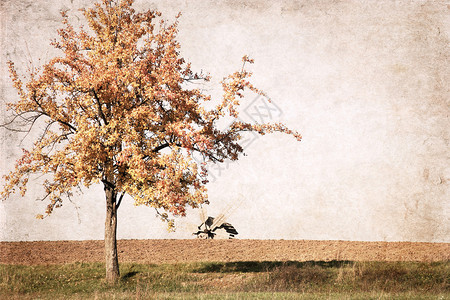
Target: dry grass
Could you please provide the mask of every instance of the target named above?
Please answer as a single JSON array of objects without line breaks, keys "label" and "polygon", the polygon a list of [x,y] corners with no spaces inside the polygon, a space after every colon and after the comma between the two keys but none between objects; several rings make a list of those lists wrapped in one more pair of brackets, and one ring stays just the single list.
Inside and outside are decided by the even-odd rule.
[{"label": "dry grass", "polygon": [[345,261],[271,262],[239,262],[168,264],[155,265],[126,263],[121,266],[122,277],[120,283],[114,286],[107,285],[104,281],[104,266],[100,263],[80,263],[63,265],[33,266],[0,265],[0,299],[112,299],[236,299],[296,299],[304,297],[310,299],[350,299],[354,297],[368,299],[390,298],[409,299],[413,298],[428,299],[448,299],[450,295],[450,262],[425,263],[421,262],[355,262]]}]

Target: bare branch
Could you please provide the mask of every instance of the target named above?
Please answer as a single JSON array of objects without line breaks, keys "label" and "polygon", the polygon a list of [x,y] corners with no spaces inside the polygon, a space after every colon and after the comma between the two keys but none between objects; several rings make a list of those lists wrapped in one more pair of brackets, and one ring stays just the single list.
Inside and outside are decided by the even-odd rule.
[{"label": "bare branch", "polygon": [[123,193],[121,194],[116,205],[117,210],[118,209],[122,201],[125,194],[125,192],[121,192]]}]

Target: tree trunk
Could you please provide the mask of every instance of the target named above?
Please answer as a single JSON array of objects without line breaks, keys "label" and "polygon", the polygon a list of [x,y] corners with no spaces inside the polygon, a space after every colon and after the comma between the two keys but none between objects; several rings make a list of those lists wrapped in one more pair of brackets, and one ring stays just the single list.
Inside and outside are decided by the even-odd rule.
[{"label": "tree trunk", "polygon": [[114,189],[105,185],[106,203],[105,235],[104,239],[105,243],[105,252],[106,274],[106,281],[110,283],[117,282],[120,276],[118,260],[117,247],[117,241],[116,237],[117,229],[117,212],[116,195]]}]

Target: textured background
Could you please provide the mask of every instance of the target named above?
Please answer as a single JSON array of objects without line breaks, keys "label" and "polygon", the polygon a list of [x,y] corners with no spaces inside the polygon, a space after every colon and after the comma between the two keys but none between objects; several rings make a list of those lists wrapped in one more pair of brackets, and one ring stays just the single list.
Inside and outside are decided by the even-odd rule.
[{"label": "textured background", "polygon": [[[228,211],[228,219],[240,233],[239,238],[280,239],[319,239],[413,241],[450,241],[449,148],[449,6],[443,1],[204,1],[136,1],[136,9],[158,8],[171,21],[178,11],[183,12],[179,28],[182,53],[195,69],[209,71],[216,85],[207,87],[213,95],[218,94],[217,86],[222,78],[240,67],[240,59],[245,53],[255,59],[253,82],[273,99],[272,115],[265,114],[265,121],[281,121],[302,133],[305,139],[299,144],[291,137],[279,134],[258,137],[248,136],[247,156],[220,169],[210,168],[213,179],[209,186],[211,204],[208,208],[210,215]],[[6,61],[13,60],[22,74],[30,64],[38,65],[56,53],[48,44],[61,22],[59,10],[68,9],[74,23],[83,21],[78,8],[91,4],[86,0],[1,0],[0,5],[1,38],[0,93],[1,122],[5,117],[5,102],[17,99],[7,74]],[[31,182],[30,191],[25,198],[15,197],[0,203],[0,240],[103,239],[104,199],[101,187],[84,191],[45,220],[36,220],[33,216],[44,211],[46,204],[35,200],[40,185],[38,180]],[[178,221],[179,231],[169,234],[150,208],[133,206],[131,198],[119,209],[119,238],[189,238],[192,225],[198,223],[198,212],[191,212],[188,218]],[[4,174],[11,169],[22,148],[30,144],[15,134],[1,129],[0,173]],[[265,102],[250,95],[243,105],[244,113],[251,117],[251,110]]]}]

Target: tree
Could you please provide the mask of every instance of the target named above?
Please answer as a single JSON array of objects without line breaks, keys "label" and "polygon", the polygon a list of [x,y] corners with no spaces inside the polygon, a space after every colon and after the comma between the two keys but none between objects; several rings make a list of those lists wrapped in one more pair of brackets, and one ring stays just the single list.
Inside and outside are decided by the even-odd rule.
[{"label": "tree", "polygon": [[[125,194],[131,195],[137,205],[148,205],[164,211],[160,216],[170,224],[169,214],[184,216],[186,206],[196,207],[207,202],[207,169],[193,159],[193,152],[201,154],[205,161],[220,163],[227,159],[236,160],[243,150],[238,141],[244,131],[255,131],[261,134],[277,131],[291,134],[300,141],[301,136],[282,124],[251,124],[235,120],[227,129],[219,130],[216,122],[225,117],[237,117],[239,102],[245,89],[263,94],[247,80],[252,75],[243,67],[253,61],[244,55],[242,69],[230,75],[222,81],[223,97],[213,109],[206,109],[204,104],[212,98],[188,83],[198,80],[208,81],[210,77],[192,71],[179,52],[180,46],[176,39],[178,21],[171,23],[160,19],[160,13],[156,11],[137,12],[132,8],[133,0],[103,0],[92,8],[83,10],[89,27],[75,30],[68,20],[67,14],[63,12],[63,25],[52,45],[63,52],[41,67],[29,70],[27,76],[19,76],[13,62],[9,62],[10,74],[20,100],[7,104],[12,120],[3,126],[9,128],[18,121],[27,123],[29,130],[36,127],[43,129],[30,150],[24,150],[13,171],[7,175],[2,197],[6,199],[18,188],[23,197],[30,177],[33,173],[46,174],[44,197],[49,203],[45,212],[45,218],[78,186],[103,185],[106,200],[105,244],[106,278],[109,283],[119,279],[119,272],[116,239],[117,213]],[[35,126],[45,120],[44,127]]]}]

